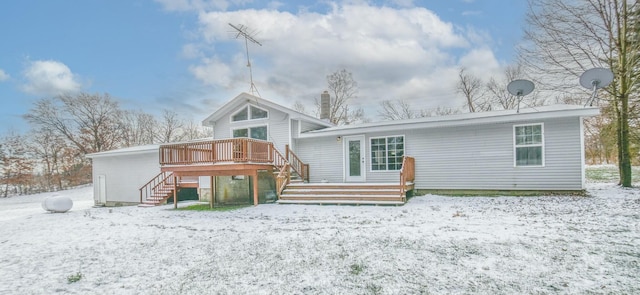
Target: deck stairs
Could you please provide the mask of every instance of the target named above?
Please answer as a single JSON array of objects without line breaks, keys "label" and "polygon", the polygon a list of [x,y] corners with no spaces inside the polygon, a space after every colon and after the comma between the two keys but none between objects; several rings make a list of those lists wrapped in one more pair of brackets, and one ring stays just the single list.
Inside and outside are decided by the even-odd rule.
[{"label": "deck stairs", "polygon": [[160,205],[165,203],[169,198],[173,197],[175,187],[173,182],[174,178],[172,173],[163,172],[159,174],[144,186],[140,190],[140,200],[139,207],[151,207]]},{"label": "deck stairs", "polygon": [[159,205],[164,204],[168,199],[173,197],[174,189],[173,184],[162,184],[155,188],[154,187],[152,194],[145,198],[138,206],[141,207],[151,207]]},{"label": "deck stairs", "polygon": [[[399,183],[311,183],[291,182],[283,191],[277,203],[282,204],[314,204],[357,205],[403,205],[406,201],[406,194],[401,195]],[[413,183],[407,183],[408,190],[413,189]]]}]

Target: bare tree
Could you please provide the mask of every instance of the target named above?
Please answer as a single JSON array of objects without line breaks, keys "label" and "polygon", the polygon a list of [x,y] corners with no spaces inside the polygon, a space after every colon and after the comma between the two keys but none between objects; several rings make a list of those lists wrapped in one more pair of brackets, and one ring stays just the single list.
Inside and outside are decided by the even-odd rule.
[{"label": "bare tree", "polygon": [[[487,91],[491,97],[493,107],[489,108],[502,109],[516,109],[519,103],[518,97],[508,92],[507,87],[510,82],[523,77],[523,67],[519,64],[507,66],[504,70],[504,74],[501,78],[497,79],[493,77],[489,79],[489,81],[486,85]],[[537,93],[535,92],[521,98],[524,105],[533,106],[538,106],[544,104],[544,100],[538,98]]]},{"label": "bare tree", "polygon": [[200,139],[208,137],[212,137],[212,133],[213,129],[209,127],[205,127],[195,123],[193,120],[191,120],[184,124],[183,130],[183,140],[193,140]]},{"label": "bare tree", "polygon": [[491,105],[482,99],[482,92],[483,84],[481,79],[468,73],[464,67],[461,67],[459,70],[458,77],[459,79],[456,85],[456,91],[461,94],[465,96],[465,104],[468,108],[470,112],[482,111],[486,111],[491,109]]},{"label": "bare tree", "polygon": [[[366,121],[364,114],[364,110],[361,108],[356,108],[350,109],[349,102],[357,97],[358,85],[354,79],[351,72],[349,72],[345,69],[342,69],[327,76],[327,82],[328,90],[331,95],[329,117],[329,121],[337,125],[345,125],[354,123],[360,121]],[[315,104],[319,115],[320,102],[317,98]]]},{"label": "bare tree", "polygon": [[57,132],[72,143],[80,151],[81,155],[108,150],[118,147],[120,140],[120,132],[118,128],[118,116],[120,111],[117,102],[107,95],[81,93],[75,96],[65,95],[49,99],[42,99],[36,102],[35,105],[25,117],[31,124]]},{"label": "bare tree", "polygon": [[28,193],[31,186],[31,181],[33,174],[33,168],[34,164],[30,155],[28,154],[29,150],[26,145],[26,141],[23,136],[16,134],[11,134],[4,137],[0,146],[0,183],[2,186],[2,196],[6,197],[12,192],[19,195]]},{"label": "bare tree", "polygon": [[179,141],[184,139],[183,131],[182,130],[184,127],[184,122],[181,120],[176,112],[164,109],[163,113],[162,118],[159,123],[157,132],[157,136],[156,141],[161,143],[174,142]]},{"label": "bare tree", "polygon": [[631,169],[632,155],[630,151],[630,125],[633,105],[637,103],[637,97],[632,94],[638,86],[638,70],[640,62],[640,41],[638,37],[638,3],[625,0],[591,0],[575,1],[553,0],[530,0],[530,7],[527,17],[529,28],[524,34],[529,44],[521,48],[521,55],[528,66],[544,79],[540,79],[539,84],[555,90],[566,89],[568,79],[575,81],[585,70],[594,67],[608,67],[614,72],[614,81],[606,90],[609,94],[607,101],[612,107],[611,115],[616,123],[616,132],[618,151],[618,160],[621,186],[631,187]]},{"label": "bare tree", "polygon": [[459,110],[454,109],[445,107],[438,107],[434,109],[419,109],[415,108],[409,103],[403,100],[389,101],[391,100],[386,100],[381,103],[382,109],[379,113],[379,116],[386,120],[393,120],[410,119],[423,117],[427,117],[449,115],[459,113]]},{"label": "bare tree", "polygon": [[378,112],[379,116],[386,120],[393,120],[408,119],[420,117],[420,112],[415,110],[409,103],[404,100],[399,100],[393,101],[389,100],[385,100],[381,102],[382,110]]},{"label": "bare tree", "polygon": [[435,107],[437,108],[429,109],[424,109],[420,111],[420,117],[429,117],[444,116],[456,114],[460,113],[460,111],[456,109],[452,108],[444,107]]},{"label": "bare tree", "polygon": [[295,101],[292,107],[295,111],[305,114],[307,114],[305,106],[299,101]]},{"label": "bare tree", "polygon": [[51,129],[41,128],[33,131],[29,136],[29,145],[34,154],[36,160],[41,163],[43,177],[45,182],[43,186],[46,191],[51,191],[63,189],[63,176],[60,169],[62,162],[63,153],[68,146],[63,137],[62,137]]},{"label": "bare tree", "polygon": [[156,132],[155,128],[158,124],[157,120],[150,114],[145,113],[142,111],[131,111],[127,110],[121,112],[119,123],[121,124],[120,132],[121,130],[122,145],[125,147],[135,146],[154,143],[156,137]]}]

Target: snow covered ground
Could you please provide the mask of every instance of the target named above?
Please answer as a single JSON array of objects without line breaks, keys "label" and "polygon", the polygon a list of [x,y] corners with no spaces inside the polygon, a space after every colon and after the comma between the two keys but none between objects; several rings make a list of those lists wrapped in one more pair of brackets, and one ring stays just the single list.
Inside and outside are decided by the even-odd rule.
[{"label": "snow covered ground", "polygon": [[[0,199],[0,294],[557,294],[640,294],[640,189],[621,189],[613,184],[591,183],[588,197],[447,197],[430,195],[413,198],[403,207],[286,205],[263,205],[226,212],[175,211],[169,206],[150,208],[127,207],[113,208],[92,208],[92,189],[87,187],[57,193],[74,199],[74,209],[64,214],[45,213],[40,206],[41,200],[50,194]],[[83,275],[77,282],[68,283],[77,274]]]}]

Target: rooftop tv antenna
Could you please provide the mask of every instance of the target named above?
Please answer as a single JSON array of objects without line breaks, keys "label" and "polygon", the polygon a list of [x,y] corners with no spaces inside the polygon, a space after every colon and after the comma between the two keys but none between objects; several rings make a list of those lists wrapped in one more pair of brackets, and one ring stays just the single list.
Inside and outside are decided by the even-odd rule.
[{"label": "rooftop tv antenna", "polygon": [[597,99],[597,90],[606,87],[613,81],[614,77],[613,73],[609,69],[603,68],[593,68],[584,72],[580,77],[579,81],[580,85],[588,89],[592,89],[592,95],[585,105],[585,108],[587,105],[591,106],[593,105],[593,101]]},{"label": "rooftop tv antenna", "polygon": [[528,80],[520,79],[518,79],[510,82],[507,87],[508,92],[513,95],[517,97],[518,101],[517,108],[517,113],[519,113],[519,107],[522,97],[527,95],[531,93],[534,89],[534,83]]},{"label": "rooftop tv antenna", "polygon": [[262,47],[262,44],[251,35],[255,35],[255,31],[249,32],[248,27],[241,24],[235,25],[228,23],[234,30],[235,38],[237,39],[243,37],[245,40],[245,45],[247,61],[247,67],[249,68],[250,80],[250,90],[252,95],[256,94],[260,97],[259,92],[253,81],[252,74],[252,68],[249,55],[248,42],[250,41]]}]

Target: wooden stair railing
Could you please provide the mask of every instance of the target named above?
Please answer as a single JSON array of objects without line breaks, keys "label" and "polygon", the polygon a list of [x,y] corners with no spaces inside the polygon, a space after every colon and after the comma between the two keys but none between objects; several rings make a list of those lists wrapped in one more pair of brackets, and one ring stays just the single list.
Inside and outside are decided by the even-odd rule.
[{"label": "wooden stair railing", "polygon": [[140,204],[152,204],[156,205],[167,199],[169,197],[173,195],[173,190],[174,184],[173,177],[173,173],[169,172],[161,172],[148,182],[139,189],[140,193]]},{"label": "wooden stair railing", "polygon": [[286,158],[289,163],[290,163],[291,167],[300,177],[303,181],[308,181],[309,179],[309,165],[302,162],[299,158],[294,152],[290,150],[289,145],[285,145],[286,151]]},{"label": "wooden stair railing", "polygon": [[279,172],[277,176],[276,177],[276,182],[277,196],[280,197],[282,193],[285,189],[290,183],[291,179],[289,169],[290,171],[290,167],[288,163],[279,171]]},{"label": "wooden stair railing", "polygon": [[415,182],[415,160],[413,157],[403,156],[402,166],[400,170],[400,196],[404,198],[402,200],[406,202],[407,182]]},{"label": "wooden stair railing", "polygon": [[282,192],[290,182],[290,165],[286,158],[271,144],[272,150],[274,168],[275,167],[280,171],[276,177],[276,191],[278,198]]},{"label": "wooden stair railing", "polygon": [[276,178],[276,185],[278,198],[284,190],[291,182],[291,176],[292,170],[297,173],[302,181],[309,181],[309,165],[302,162],[297,155],[290,150],[289,145],[286,145],[286,156],[284,156],[274,147],[273,160],[274,166],[280,170]]}]

